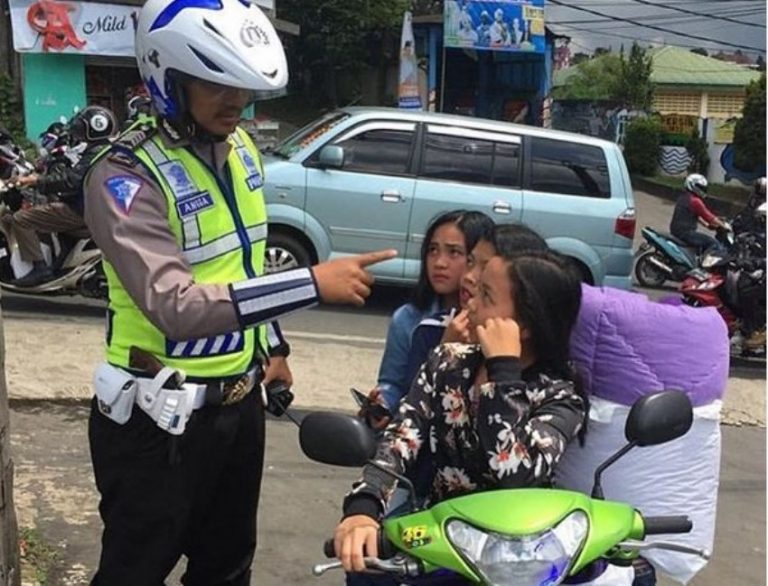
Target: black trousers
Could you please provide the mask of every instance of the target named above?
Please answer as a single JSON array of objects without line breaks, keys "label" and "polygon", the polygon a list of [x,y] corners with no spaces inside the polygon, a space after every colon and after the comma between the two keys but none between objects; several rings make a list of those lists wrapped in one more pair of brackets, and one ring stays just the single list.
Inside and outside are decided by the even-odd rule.
[{"label": "black trousers", "polygon": [[183,435],[176,437],[163,431],[139,408],[135,406],[131,419],[124,425],[118,425],[100,413],[93,402],[89,424],[89,439],[96,484],[101,496],[99,509],[104,525],[100,562],[92,586],[161,586],[183,553],[189,560],[182,583],[188,586],[249,586],[250,570],[256,545],[256,519],[264,458],[265,418],[258,392],[252,392],[238,404],[220,407],[205,407],[194,412]]}]

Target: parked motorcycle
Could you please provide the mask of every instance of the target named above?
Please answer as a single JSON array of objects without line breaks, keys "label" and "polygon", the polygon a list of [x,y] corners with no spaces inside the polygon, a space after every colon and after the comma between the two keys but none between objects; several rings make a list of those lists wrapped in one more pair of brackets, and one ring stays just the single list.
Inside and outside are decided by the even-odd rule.
[{"label": "parked motorcycle", "polygon": [[[663,541],[644,541],[649,535],[691,532],[692,522],[685,516],[658,517],[644,516],[630,504],[604,500],[601,484],[602,473],[632,448],[657,445],[679,438],[690,429],[693,418],[692,407],[687,395],[679,391],[666,391],[641,398],[632,408],[626,422],[625,435],[629,443],[597,468],[591,497],[577,492],[545,488],[492,490],[446,500],[428,509],[418,510],[412,482],[371,460],[376,451],[376,440],[372,432],[360,419],[335,413],[317,412],[305,416],[300,429],[300,442],[303,452],[311,459],[325,464],[358,467],[369,464],[397,478],[399,485],[409,488],[411,514],[383,519],[379,537],[378,558],[364,558],[367,569],[395,576],[403,584],[443,584],[469,581],[477,584],[557,585],[567,579],[585,582],[596,579],[609,565],[626,566],[644,550],[655,548],[675,551],[710,558],[707,551]],[[318,576],[330,570],[341,568],[340,560],[314,566],[313,573]],[[325,541],[324,552],[327,557],[335,557],[333,539]]]},{"label": "parked motorcycle", "polygon": [[[699,263],[699,251],[693,247],[671,235],[646,226],[641,231],[645,241],[640,247],[636,254],[634,273],[637,282],[643,287],[659,287],[668,281],[682,282],[687,273],[697,267]],[[716,238],[726,249],[730,249],[734,241],[733,231],[729,227],[716,230]]]},{"label": "parked motorcycle", "polygon": [[[32,295],[73,295],[77,294],[93,298],[107,298],[107,285],[101,262],[102,254],[89,235],[84,234],[74,237],[68,235],[50,234],[41,238],[41,244],[46,261],[53,270],[54,275],[52,279],[34,287],[18,287],[13,284],[14,280],[23,277],[32,269],[32,265],[22,260],[15,242],[10,241],[5,231],[0,230],[0,288],[7,290]],[[24,199],[18,195],[18,190],[13,182],[0,180],[0,214],[16,211],[21,207]]]}]

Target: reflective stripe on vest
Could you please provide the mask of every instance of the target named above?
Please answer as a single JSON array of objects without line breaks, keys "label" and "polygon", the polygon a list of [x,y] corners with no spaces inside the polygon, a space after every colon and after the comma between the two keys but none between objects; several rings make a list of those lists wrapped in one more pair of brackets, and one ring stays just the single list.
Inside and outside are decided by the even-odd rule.
[{"label": "reflective stripe on vest", "polygon": [[[168,210],[168,223],[175,236],[183,256],[189,264],[196,283],[232,283],[263,273],[264,252],[267,233],[265,205],[261,188],[262,178],[259,153],[244,131],[237,129],[229,138],[232,147],[227,159],[227,167],[231,181],[218,178],[213,170],[189,148],[166,148],[157,133],[132,150],[154,177],[165,196]],[[127,366],[130,346],[135,345],[152,353],[167,365],[185,370],[189,376],[214,378],[241,374],[251,367],[258,346],[266,347],[266,328],[255,330],[238,331],[192,340],[174,340],[166,338],[141,312],[124,289],[112,267],[104,263],[109,286],[111,322],[108,356],[110,362],[119,366]]]}]

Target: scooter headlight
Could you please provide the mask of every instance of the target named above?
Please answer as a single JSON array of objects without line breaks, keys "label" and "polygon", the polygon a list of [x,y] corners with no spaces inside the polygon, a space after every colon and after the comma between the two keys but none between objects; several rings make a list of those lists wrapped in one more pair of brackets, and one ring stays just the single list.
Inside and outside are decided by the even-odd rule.
[{"label": "scooter headlight", "polygon": [[483,531],[460,520],[451,520],[446,527],[447,536],[452,544],[489,585],[540,586],[556,586],[566,578],[574,557],[579,551],[587,536],[589,523],[586,514],[580,510],[570,514],[552,529],[534,535],[512,536]]}]

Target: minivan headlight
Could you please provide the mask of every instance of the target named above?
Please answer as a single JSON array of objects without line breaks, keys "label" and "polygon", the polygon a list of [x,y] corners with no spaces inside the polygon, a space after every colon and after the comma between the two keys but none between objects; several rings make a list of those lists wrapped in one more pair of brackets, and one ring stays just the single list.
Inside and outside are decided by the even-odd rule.
[{"label": "minivan headlight", "polygon": [[503,535],[479,529],[460,520],[450,520],[446,527],[447,536],[452,544],[488,584],[496,586],[513,584],[517,586],[556,586],[566,578],[574,557],[579,551],[587,536],[589,523],[586,514],[581,511],[574,511],[553,528],[537,534],[518,536]]}]

